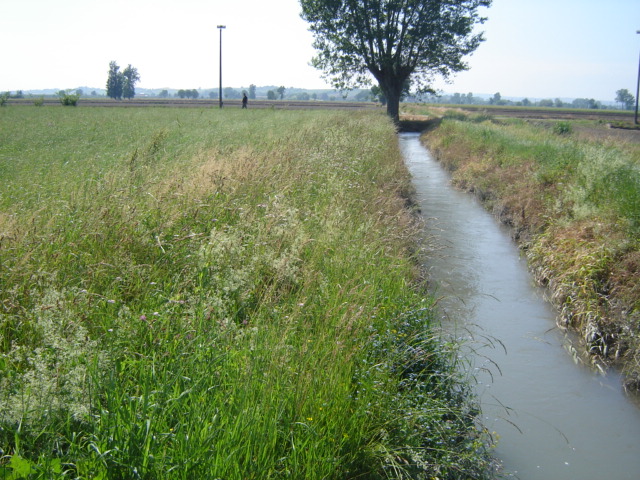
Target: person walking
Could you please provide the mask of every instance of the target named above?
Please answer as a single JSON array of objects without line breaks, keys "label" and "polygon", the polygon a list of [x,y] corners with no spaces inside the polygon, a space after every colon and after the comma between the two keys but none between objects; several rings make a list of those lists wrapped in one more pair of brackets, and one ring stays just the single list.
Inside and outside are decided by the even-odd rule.
[{"label": "person walking", "polygon": [[248,98],[246,94],[247,93],[243,93],[242,104],[242,108],[245,109],[247,108]]}]

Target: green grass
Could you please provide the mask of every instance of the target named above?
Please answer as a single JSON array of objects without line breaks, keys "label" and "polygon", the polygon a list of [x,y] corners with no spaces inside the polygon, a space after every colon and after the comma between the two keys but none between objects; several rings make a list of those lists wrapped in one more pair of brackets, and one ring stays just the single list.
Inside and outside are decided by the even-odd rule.
[{"label": "green grass", "polygon": [[[571,137],[571,122],[561,122],[560,133],[556,124],[551,130],[541,127],[533,127],[526,122],[515,120],[500,125],[487,122],[479,123],[472,118],[468,121],[446,123],[440,132],[451,141],[458,135],[462,135],[468,155],[484,159],[500,167],[515,167],[532,166],[533,181],[542,187],[548,186],[559,187],[554,194],[553,202],[564,205],[571,205],[570,209],[565,209],[560,213],[571,218],[599,217],[613,224],[620,223],[630,235],[635,235],[640,228],[640,162],[635,150],[608,144],[587,142]],[[498,189],[509,186],[493,185]],[[548,205],[552,211],[555,205]]]},{"label": "green grass", "polygon": [[416,282],[415,250],[419,232],[405,204],[411,188],[397,146],[393,125],[381,114],[260,110],[7,107],[0,112],[0,303],[0,474],[7,478],[193,479],[344,478],[482,478],[487,471],[485,442],[475,424],[476,412],[465,381],[459,378],[455,348],[438,340],[432,324],[432,303]]}]

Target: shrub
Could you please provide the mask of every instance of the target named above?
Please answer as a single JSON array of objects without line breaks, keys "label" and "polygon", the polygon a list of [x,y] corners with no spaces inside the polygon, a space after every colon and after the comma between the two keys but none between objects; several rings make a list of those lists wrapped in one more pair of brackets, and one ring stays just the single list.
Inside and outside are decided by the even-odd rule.
[{"label": "shrub", "polygon": [[464,112],[456,110],[448,110],[444,113],[443,118],[453,120],[463,121],[467,121],[468,117]]},{"label": "shrub", "polygon": [[571,134],[573,130],[571,125],[570,122],[564,121],[560,121],[555,124],[553,128],[553,132],[558,135],[567,135]]},{"label": "shrub", "polygon": [[63,106],[76,106],[79,99],[79,95],[75,94],[72,94],[68,91],[60,91],[58,94],[60,101]]}]

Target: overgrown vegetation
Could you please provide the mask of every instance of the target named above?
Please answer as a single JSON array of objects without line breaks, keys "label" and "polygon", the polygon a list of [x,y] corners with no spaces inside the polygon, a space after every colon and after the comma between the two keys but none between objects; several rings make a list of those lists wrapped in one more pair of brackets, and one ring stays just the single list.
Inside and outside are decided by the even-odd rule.
[{"label": "overgrown vegetation", "polygon": [[[76,106],[79,99],[80,95],[72,93],[67,90],[65,91],[59,91],[58,95],[60,102],[63,106]],[[43,101],[35,104],[37,106],[42,106]]]},{"label": "overgrown vegetation", "polygon": [[414,256],[417,226],[405,204],[411,185],[398,151],[393,125],[384,115],[368,113],[163,109],[43,109],[24,107],[4,109],[0,118],[0,173],[3,184],[0,200],[0,478],[184,479],[353,478],[482,478],[487,475],[486,440],[475,424],[476,410],[465,379],[459,378],[456,348],[434,335],[431,303],[417,283]]},{"label": "overgrown vegetation", "polygon": [[439,128],[430,132],[425,139],[436,154],[454,173],[454,182],[477,193],[490,209],[513,227],[539,280],[550,287],[554,299],[561,309],[560,324],[577,329],[582,332],[588,351],[598,358],[621,363],[627,376],[626,386],[631,389],[640,389],[640,152],[637,145],[604,140],[575,132],[579,126],[567,120],[553,124],[515,120],[497,122],[489,120],[480,122],[457,112],[446,116]]}]

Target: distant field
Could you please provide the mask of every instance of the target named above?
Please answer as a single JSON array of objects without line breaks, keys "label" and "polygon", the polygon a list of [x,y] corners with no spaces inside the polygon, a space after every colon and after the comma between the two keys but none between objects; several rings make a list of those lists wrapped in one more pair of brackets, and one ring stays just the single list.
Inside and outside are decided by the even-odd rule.
[{"label": "distant field", "polygon": [[[484,105],[475,106],[465,105],[414,104],[403,104],[403,113],[416,118],[425,117],[431,118],[445,116],[452,112],[457,112],[489,117],[497,120],[504,119],[520,119],[529,121],[533,124],[552,126],[558,122],[565,121],[570,121],[572,130],[576,135],[592,141],[597,138],[601,141],[610,140],[628,143],[640,144],[640,130],[633,128],[634,113],[629,111],[611,110],[589,110],[533,107],[529,108],[521,107],[507,107]],[[613,128],[618,126],[625,126],[625,128]]]},{"label": "distant field", "polygon": [[[453,105],[431,104],[427,105],[419,104],[402,104],[403,108],[412,111],[419,108],[446,109],[455,108],[470,112],[486,112],[494,116],[501,116],[534,119],[569,119],[600,120],[609,122],[622,121],[633,121],[633,112],[617,110],[591,110],[556,108],[530,107],[507,107],[487,105]],[[106,98],[83,97],[78,101],[78,106],[107,107],[134,107],[155,106],[174,107],[219,108],[219,102],[218,98],[183,99],[175,98],[162,99],[158,98],[138,98],[118,101]],[[385,110],[381,104],[373,102],[330,101],[266,100],[249,100],[249,108],[300,109],[328,109],[367,110],[372,109]],[[32,105],[37,97],[31,98],[8,100],[7,105]],[[223,99],[223,108],[241,108],[241,99]],[[44,97],[44,106],[59,106],[61,102],[56,98]]]},{"label": "distant field", "polygon": [[[132,100],[116,100],[105,98],[83,97],[78,101],[78,106],[90,107],[143,107],[147,106],[162,107],[219,108],[219,99],[187,99],[171,98],[167,99],[153,98],[136,98]],[[283,99],[285,100],[249,100],[249,108],[299,109],[344,109],[349,110],[378,109],[382,108],[379,104],[368,102],[324,101],[300,101]],[[12,99],[7,102],[8,105],[32,105],[37,97],[25,99]],[[223,108],[241,108],[241,99],[223,99]],[[44,97],[44,106],[61,106],[58,98]]]},{"label": "distant field", "polygon": [[494,117],[505,117],[529,119],[541,119],[592,120],[610,122],[633,122],[634,113],[629,111],[615,110],[596,110],[561,108],[528,107],[481,105],[453,105],[431,104],[405,104],[406,110],[417,113],[421,109],[428,109],[434,111],[442,111],[456,109],[472,113],[485,113]]}]

